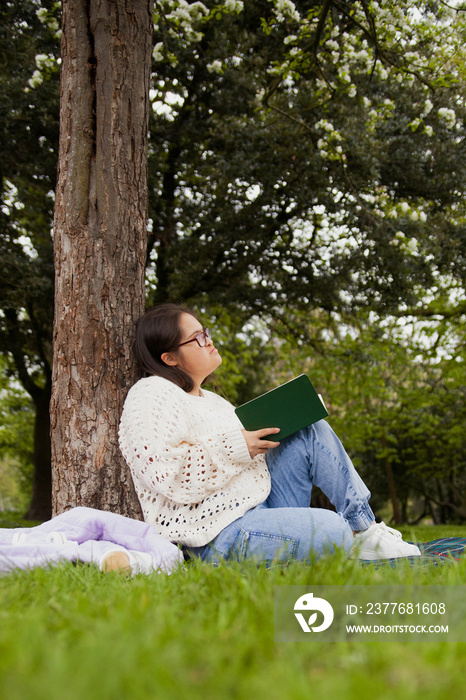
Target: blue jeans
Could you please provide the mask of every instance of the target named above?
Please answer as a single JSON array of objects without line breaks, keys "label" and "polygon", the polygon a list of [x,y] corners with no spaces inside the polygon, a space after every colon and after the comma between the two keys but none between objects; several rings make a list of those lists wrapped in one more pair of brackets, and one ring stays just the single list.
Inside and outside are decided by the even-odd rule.
[{"label": "blue jeans", "polygon": [[[322,420],[286,439],[276,448],[269,450],[266,459],[271,478],[271,490],[267,499],[261,504],[253,508],[225,528],[207,545],[188,549],[189,554],[200,557],[203,561],[217,563],[222,559],[235,559],[252,558],[262,561],[298,559],[308,561],[338,547],[349,551],[353,544],[353,531],[364,530],[374,521],[374,515],[368,503],[370,493],[356,471],[342,444],[326,421]],[[319,487],[327,496],[338,512],[309,507],[313,483]]]}]

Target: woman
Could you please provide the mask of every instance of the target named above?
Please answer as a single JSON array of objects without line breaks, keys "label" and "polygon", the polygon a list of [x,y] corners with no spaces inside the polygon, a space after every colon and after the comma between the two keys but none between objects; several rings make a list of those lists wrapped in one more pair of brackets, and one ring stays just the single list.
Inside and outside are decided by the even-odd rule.
[{"label": "woman", "polygon": [[[320,421],[279,443],[272,440],[279,427],[268,427],[255,431],[244,430],[230,403],[214,393],[201,389],[203,381],[223,362],[208,333],[191,310],[172,304],[164,304],[147,311],[136,325],[135,353],[141,369],[146,376],[131,387],[125,402],[120,425],[120,447],[130,469],[146,521],[169,540],[179,544],[190,555],[212,562],[230,558],[253,557],[260,560],[285,559],[308,560],[339,547],[349,552],[355,547],[360,558],[369,559],[420,555],[418,547],[402,541],[400,533],[376,521],[368,502],[370,495],[337,437],[325,421]],[[322,489],[338,512],[309,507],[313,483]]]}]

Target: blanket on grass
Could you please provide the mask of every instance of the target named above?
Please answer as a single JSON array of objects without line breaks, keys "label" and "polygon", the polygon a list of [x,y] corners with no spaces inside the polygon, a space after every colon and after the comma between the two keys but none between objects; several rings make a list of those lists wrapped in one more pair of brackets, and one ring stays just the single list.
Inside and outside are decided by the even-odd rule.
[{"label": "blanket on grass", "polygon": [[[425,543],[416,543],[421,551],[421,557],[412,557],[402,558],[401,562],[407,559],[415,566],[424,566],[432,564],[436,565],[440,565],[454,561],[458,561],[464,553],[466,546],[466,538],[456,537],[450,537],[433,540]],[[398,558],[392,558],[388,559],[370,561],[366,560],[362,560],[362,564],[380,566],[394,566],[401,561]]]},{"label": "blanket on grass", "polygon": [[61,514],[35,527],[0,529],[0,574],[9,572],[17,568],[26,569],[38,566],[55,565],[61,560],[100,565],[104,556],[115,550],[133,550],[152,554],[153,570],[169,573],[184,561],[181,549],[156,532],[149,524],[117,514],[84,507],[77,507]]}]

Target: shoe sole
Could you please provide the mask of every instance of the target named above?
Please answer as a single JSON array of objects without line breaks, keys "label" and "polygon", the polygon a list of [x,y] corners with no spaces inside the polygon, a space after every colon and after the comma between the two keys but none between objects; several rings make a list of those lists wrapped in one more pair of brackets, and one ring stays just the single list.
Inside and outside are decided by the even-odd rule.
[{"label": "shoe sole", "polygon": [[421,552],[413,552],[401,554],[399,553],[393,553],[389,554],[385,553],[378,553],[373,550],[366,551],[362,550],[358,552],[358,558],[366,561],[386,559],[393,559],[402,558],[417,557],[421,556]]}]

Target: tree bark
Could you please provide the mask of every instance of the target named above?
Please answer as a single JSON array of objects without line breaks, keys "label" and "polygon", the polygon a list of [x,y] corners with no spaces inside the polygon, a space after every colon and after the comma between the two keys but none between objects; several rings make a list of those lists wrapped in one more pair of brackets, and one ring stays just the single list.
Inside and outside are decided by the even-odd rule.
[{"label": "tree bark", "polygon": [[147,145],[152,34],[152,0],[63,0],[62,61],[59,164],[54,227],[54,250],[56,275],[53,378],[51,410],[53,514],[81,505],[118,512],[131,517],[142,517],[131,478],[118,447],[118,423],[127,390],[136,378],[132,349],[134,323],[144,309],[144,278],[147,237]]}]

